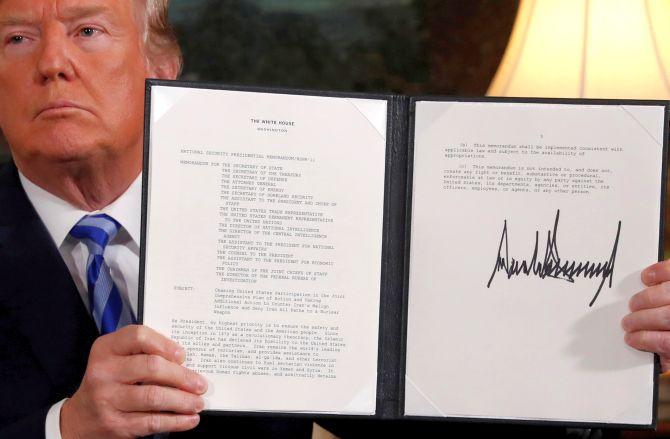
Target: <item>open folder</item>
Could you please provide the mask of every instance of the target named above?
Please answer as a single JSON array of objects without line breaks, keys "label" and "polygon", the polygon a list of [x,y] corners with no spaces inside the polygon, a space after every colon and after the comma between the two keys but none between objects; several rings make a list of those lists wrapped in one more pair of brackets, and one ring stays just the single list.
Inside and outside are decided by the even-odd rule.
[{"label": "open folder", "polygon": [[619,321],[628,313],[628,299],[643,288],[639,271],[661,258],[668,102],[641,101],[419,97],[269,89],[151,80],[147,82],[139,320],[183,345],[187,351],[186,365],[209,379],[206,410],[244,414],[262,412],[372,417],[387,419],[415,418],[643,428],[655,427],[658,362],[654,355],[627,347]]}]

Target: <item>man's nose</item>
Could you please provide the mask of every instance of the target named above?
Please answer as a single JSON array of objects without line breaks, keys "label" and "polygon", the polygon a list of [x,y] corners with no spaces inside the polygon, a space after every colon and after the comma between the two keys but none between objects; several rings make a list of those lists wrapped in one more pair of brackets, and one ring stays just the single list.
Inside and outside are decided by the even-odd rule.
[{"label": "man's nose", "polygon": [[41,42],[41,49],[39,56],[37,68],[43,83],[51,81],[63,80],[70,81],[74,76],[74,69],[70,55],[71,50],[67,35],[58,35],[53,32],[45,34]]}]

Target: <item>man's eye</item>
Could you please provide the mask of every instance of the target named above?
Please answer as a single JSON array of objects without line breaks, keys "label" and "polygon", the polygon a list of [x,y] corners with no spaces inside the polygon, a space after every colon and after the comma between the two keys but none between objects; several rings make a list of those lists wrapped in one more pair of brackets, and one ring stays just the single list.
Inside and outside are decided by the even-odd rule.
[{"label": "man's eye", "polygon": [[93,36],[98,32],[97,29],[90,27],[83,27],[79,32],[80,35],[85,37],[89,37]]},{"label": "man's eye", "polygon": [[15,44],[14,45],[22,43],[25,39],[26,38],[20,35],[15,35],[10,37],[8,42],[11,44]]}]

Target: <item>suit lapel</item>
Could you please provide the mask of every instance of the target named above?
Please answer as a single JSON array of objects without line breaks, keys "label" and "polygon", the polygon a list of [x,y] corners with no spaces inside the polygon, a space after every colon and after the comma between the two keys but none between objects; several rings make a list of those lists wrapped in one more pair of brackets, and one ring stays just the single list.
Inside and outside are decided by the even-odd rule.
[{"label": "suit lapel", "polygon": [[12,165],[0,171],[0,277],[4,286],[0,294],[0,303],[4,303],[18,328],[30,342],[33,351],[58,391],[70,393],[76,389],[84,373],[91,344],[98,335],[97,329],[87,311],[69,272],[51,237],[23,191],[16,168]]}]

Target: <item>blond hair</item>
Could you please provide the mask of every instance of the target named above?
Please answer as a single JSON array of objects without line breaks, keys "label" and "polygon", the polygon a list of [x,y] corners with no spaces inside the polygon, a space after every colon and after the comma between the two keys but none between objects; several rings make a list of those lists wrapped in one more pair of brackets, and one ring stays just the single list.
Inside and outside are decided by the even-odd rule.
[{"label": "blond hair", "polygon": [[139,8],[143,18],[140,22],[144,27],[144,40],[147,58],[153,61],[158,61],[172,58],[178,61],[178,72],[181,72],[183,65],[182,53],[175,33],[168,19],[168,6],[169,0],[140,0],[139,4],[143,4],[144,8]]}]

